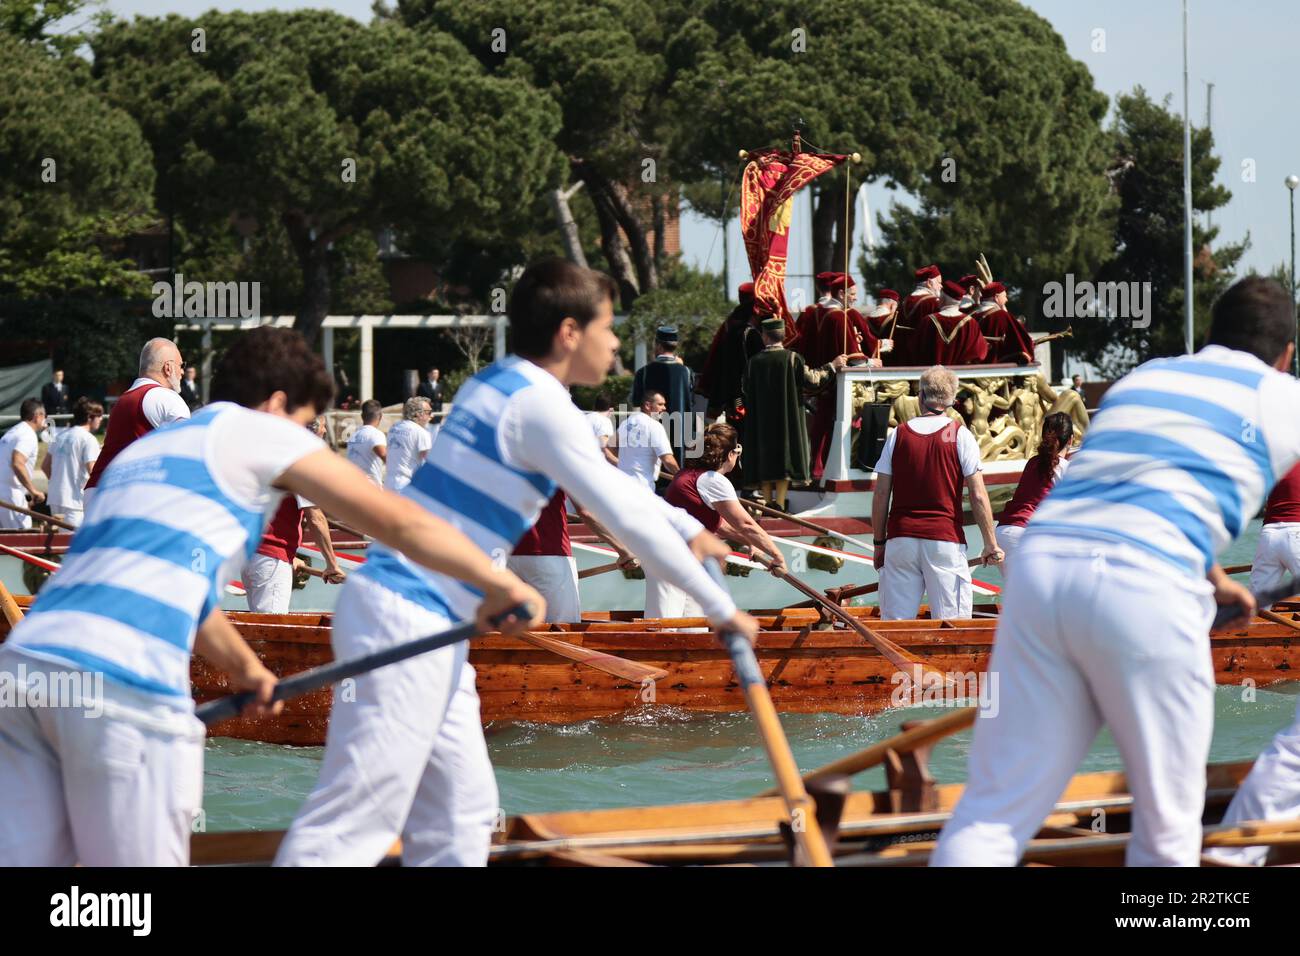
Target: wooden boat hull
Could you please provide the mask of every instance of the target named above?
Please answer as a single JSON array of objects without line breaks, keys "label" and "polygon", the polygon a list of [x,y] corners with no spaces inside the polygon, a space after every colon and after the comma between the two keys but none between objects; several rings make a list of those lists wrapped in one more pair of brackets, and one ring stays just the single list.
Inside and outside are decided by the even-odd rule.
[{"label": "wooden boat hull", "polygon": [[[664,669],[671,675],[655,684],[639,685],[559,658],[516,639],[490,635],[471,644],[470,662],[475,666],[484,724],[508,721],[560,723],[635,715],[654,707],[703,712],[743,711],[746,705],[727,656],[711,633],[669,630],[676,627],[702,627],[701,619],[654,621],[612,619],[554,627],[547,633],[572,643]],[[902,679],[895,667],[851,630],[819,630],[816,611],[794,609],[759,613],[764,628],[755,649],[776,707],[782,712],[868,715],[915,700],[900,698]],[[850,611],[930,666],[966,680],[972,697],[979,691],[974,678],[986,669],[997,623],[991,618],[957,621],[878,621],[876,608],[854,608]],[[1289,679],[1300,664],[1299,630],[1257,619],[1251,624],[1212,636],[1211,645],[1217,683],[1263,685]],[[331,661],[330,614],[262,615],[235,611],[230,617],[271,671],[282,677]],[[280,717],[251,720],[239,718],[211,727],[212,735],[282,744],[322,746],[333,695],[327,689],[288,702]],[[231,692],[224,675],[196,655],[191,672],[193,694],[200,703]]]},{"label": "wooden boat hull", "polygon": [[[703,624],[696,620],[677,622],[604,622],[553,630],[552,635],[586,647],[668,670],[670,677],[651,685],[636,684],[566,661],[512,638],[486,637],[471,644],[470,661],[475,668],[484,724],[508,721],[560,723],[635,715],[655,706],[702,712],[744,711],[746,705],[727,656],[711,634],[665,631],[664,626]],[[911,700],[899,700],[901,680],[895,667],[851,631],[814,629],[815,611],[790,611],[766,620],[755,649],[779,712],[869,715]],[[978,619],[958,622],[873,620],[871,625],[934,668],[968,679],[972,697],[979,691],[972,678],[986,670],[997,621]],[[1289,679],[1300,663],[1299,633],[1277,624],[1260,621],[1211,638],[1217,683],[1238,685],[1249,679],[1259,686]],[[267,665],[281,677],[331,660],[327,615],[315,616],[315,623],[291,625],[244,620],[251,615],[235,615],[236,623]],[[289,703],[281,718],[253,721],[238,719],[213,727],[213,734],[283,744],[318,745],[323,743],[332,695],[326,690]],[[229,692],[223,675],[196,657],[191,677],[196,698],[203,701]],[[876,609],[855,609],[868,618]]]},{"label": "wooden boat hull", "polygon": [[[753,865],[789,863],[791,852],[780,831],[780,821],[787,819],[787,810],[779,797],[757,797],[719,802],[603,810],[530,814],[509,818],[503,831],[495,835],[488,862],[495,866]],[[836,864],[866,866],[923,865],[933,842],[961,796],[963,784],[928,788],[924,807],[908,804],[909,793],[898,790],[849,792],[839,817]],[[1133,804],[1125,776],[1118,771],[1075,775],[1025,854],[1025,862],[1055,865],[1122,866]],[[280,831],[194,834],[190,861],[195,865],[265,864],[272,859],[284,834]],[[1249,761],[1207,767],[1206,824],[1216,824],[1251,765]],[[398,863],[401,843],[393,845],[383,863]],[[1105,831],[1094,830],[1099,810],[1104,810]]]}]

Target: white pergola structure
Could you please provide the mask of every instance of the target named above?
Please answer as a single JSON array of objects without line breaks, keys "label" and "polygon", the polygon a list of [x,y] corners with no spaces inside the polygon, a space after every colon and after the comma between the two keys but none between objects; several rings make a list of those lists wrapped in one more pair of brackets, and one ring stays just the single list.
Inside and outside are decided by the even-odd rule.
[{"label": "white pergola structure", "polygon": [[[325,318],[321,331],[321,348],[325,366],[332,372],[334,365],[334,329],[360,329],[360,365],[358,394],[363,398],[374,397],[373,340],[375,328],[386,329],[491,327],[494,331],[494,359],[505,357],[508,320],[504,313],[495,315],[330,315]],[[244,331],[262,326],[293,327],[294,315],[244,318],[194,317],[178,321],[175,326],[176,331],[197,331],[202,333],[202,398],[207,401],[211,371],[213,331]]]}]

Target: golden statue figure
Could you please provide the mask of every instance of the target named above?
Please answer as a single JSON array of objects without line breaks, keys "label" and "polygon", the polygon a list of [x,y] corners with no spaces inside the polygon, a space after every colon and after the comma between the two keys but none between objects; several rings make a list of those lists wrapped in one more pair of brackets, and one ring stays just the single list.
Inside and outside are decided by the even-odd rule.
[{"label": "golden statue figure", "polygon": [[1081,442],[1090,422],[1090,418],[1082,396],[1073,389],[1066,389],[1059,393],[1055,392],[1041,375],[1034,376],[1036,390],[1047,408],[1047,414],[1063,411],[1071,417],[1074,428],[1075,442]]}]

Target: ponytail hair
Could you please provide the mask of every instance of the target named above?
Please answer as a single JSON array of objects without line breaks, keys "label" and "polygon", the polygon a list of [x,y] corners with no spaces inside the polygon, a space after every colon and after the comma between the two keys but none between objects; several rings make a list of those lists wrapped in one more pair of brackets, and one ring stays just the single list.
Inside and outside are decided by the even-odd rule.
[{"label": "ponytail hair", "polygon": [[1041,478],[1046,479],[1050,478],[1062,454],[1069,445],[1073,437],[1073,422],[1070,416],[1062,411],[1047,415],[1043,422],[1041,437],[1035,462]]}]

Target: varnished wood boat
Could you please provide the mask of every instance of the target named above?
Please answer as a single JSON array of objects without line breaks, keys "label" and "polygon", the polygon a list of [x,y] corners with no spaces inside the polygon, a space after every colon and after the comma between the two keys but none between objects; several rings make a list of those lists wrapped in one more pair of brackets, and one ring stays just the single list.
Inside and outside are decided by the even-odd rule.
[{"label": "varnished wood boat", "polygon": [[[552,625],[547,633],[584,647],[662,668],[671,676],[646,687],[568,662],[516,639],[488,635],[470,645],[485,724],[503,721],[573,722],[594,718],[617,718],[655,706],[706,712],[742,711],[746,707],[726,653],[708,631],[681,631],[674,628],[705,628],[704,619],[644,620],[629,614],[591,614],[583,624]],[[897,668],[849,629],[821,629],[819,613],[808,608],[757,612],[763,627],[755,648],[777,709],[787,713],[873,714],[891,706],[900,685]],[[997,622],[993,616],[959,621],[879,621],[877,607],[850,608],[852,614],[871,621],[871,627],[938,670],[957,675],[976,675],[986,668]],[[1290,678],[1300,664],[1300,632],[1284,624],[1259,619],[1211,637],[1217,683],[1235,685],[1251,679],[1258,687]],[[231,611],[232,620],[273,673],[285,676],[331,661],[329,613],[265,615]],[[289,702],[280,717],[257,720],[234,719],[212,727],[213,735],[283,744],[323,745],[331,700],[330,691],[320,691]],[[193,692],[200,702],[229,693],[225,676],[196,656],[191,673]],[[1296,619],[1300,603],[1276,606],[1287,618]]]},{"label": "varnished wood boat", "polygon": [[[782,799],[771,795],[711,803],[523,815],[511,818],[493,840],[489,863],[499,866],[789,865],[796,858],[793,843],[783,825],[788,815]],[[968,725],[953,721],[957,713],[922,728],[937,728],[933,737],[909,744],[904,734],[878,744],[886,768],[887,790],[848,792],[846,777],[818,788],[817,814],[830,837],[835,865],[878,866],[925,865],[940,830],[961,796],[963,785],[935,785],[927,770],[928,750],[939,737]],[[1133,801],[1123,773],[1107,772],[1075,775],[1026,852],[1023,862],[1040,865],[1121,865],[1128,840]],[[1243,762],[1208,767],[1204,845],[1271,845],[1270,862],[1292,862],[1300,851],[1300,824],[1289,822],[1221,826],[1219,820],[1251,764]],[[196,834],[191,841],[193,865],[265,864],[273,858],[283,831]],[[400,842],[391,848],[384,862],[395,863],[400,859]]]}]

